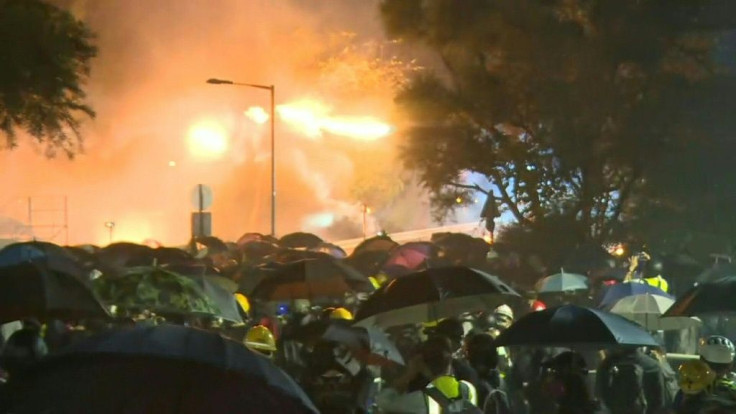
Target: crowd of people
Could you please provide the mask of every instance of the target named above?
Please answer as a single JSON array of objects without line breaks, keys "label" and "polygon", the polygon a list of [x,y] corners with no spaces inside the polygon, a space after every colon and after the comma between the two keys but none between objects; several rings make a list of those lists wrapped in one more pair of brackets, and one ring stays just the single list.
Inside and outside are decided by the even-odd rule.
[{"label": "crowd of people", "polygon": [[[660,267],[638,263],[651,258],[636,255],[618,280],[596,280],[586,291],[526,291],[516,300],[500,301],[491,308],[464,310],[452,315],[397,325],[365,326],[355,317],[361,314],[361,305],[376,292],[391,289],[391,281],[428,266],[426,259],[419,268],[393,275],[380,270],[364,276],[372,287],[362,292],[350,291],[319,297],[295,294],[287,299],[267,300],[242,287],[247,279],[284,277],[271,261],[274,255],[288,256],[299,262],[325,259],[302,247],[276,250],[257,258],[226,254],[233,249],[198,246],[206,252],[187,258],[239,286],[230,292],[242,319],[235,323],[194,313],[184,318],[168,317],[151,309],[136,309],[136,313],[118,313],[114,322],[90,318],[71,321],[35,315],[2,325],[3,344],[0,365],[9,384],[56,351],[109,329],[125,329],[131,325],[151,325],[171,323],[212,331],[239,343],[270,361],[293,378],[321,413],[438,414],[442,413],[529,414],[695,414],[736,413],[736,374],[733,369],[736,350],[727,330],[711,334],[725,324],[706,324],[688,330],[696,332],[696,353],[667,357],[673,346],[682,346],[684,329],[672,332],[650,331],[660,346],[556,346],[502,346],[497,341],[520,319],[569,303],[591,306],[614,285],[641,284],[666,292],[670,289]],[[89,264],[96,257],[105,257],[103,250],[93,251],[87,256],[70,255],[79,265],[95,267],[91,280],[115,269],[106,266],[113,262],[125,269],[137,266],[141,251],[147,249],[146,261],[156,249],[140,247],[133,256]],[[344,332],[344,338],[327,334],[332,332]],[[383,340],[381,352],[373,348]],[[10,400],[5,387],[2,400]],[[345,260],[337,254],[328,260]],[[253,269],[261,269],[264,273],[256,276]],[[581,323],[580,331],[592,328]],[[12,413],[12,404],[3,408]],[[5,264],[0,250],[0,266]],[[231,271],[235,263],[241,270]]]}]

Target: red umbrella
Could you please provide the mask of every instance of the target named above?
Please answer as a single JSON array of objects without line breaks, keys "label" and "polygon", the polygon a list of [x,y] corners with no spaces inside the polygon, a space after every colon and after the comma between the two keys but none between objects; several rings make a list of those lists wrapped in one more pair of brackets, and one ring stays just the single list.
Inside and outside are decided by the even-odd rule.
[{"label": "red umbrella", "polygon": [[400,246],[394,249],[389,258],[384,264],[383,268],[392,268],[397,266],[401,266],[413,270],[419,269],[426,264],[427,260],[435,258],[437,249],[434,244],[427,242],[412,242]]}]

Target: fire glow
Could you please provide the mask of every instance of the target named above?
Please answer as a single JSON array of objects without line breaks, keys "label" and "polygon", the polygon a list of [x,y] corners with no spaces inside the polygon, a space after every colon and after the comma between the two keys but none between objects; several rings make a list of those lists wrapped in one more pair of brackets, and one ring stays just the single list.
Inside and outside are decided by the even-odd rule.
[{"label": "fire glow", "polygon": [[[332,115],[332,108],[316,100],[304,99],[288,104],[278,105],[276,110],[280,120],[286,123],[292,128],[311,138],[318,138],[328,134],[363,141],[376,141],[389,135],[393,129],[390,125],[372,116],[352,116]],[[269,117],[268,113],[261,107],[251,107],[244,113],[247,117],[259,124],[265,123]]]}]

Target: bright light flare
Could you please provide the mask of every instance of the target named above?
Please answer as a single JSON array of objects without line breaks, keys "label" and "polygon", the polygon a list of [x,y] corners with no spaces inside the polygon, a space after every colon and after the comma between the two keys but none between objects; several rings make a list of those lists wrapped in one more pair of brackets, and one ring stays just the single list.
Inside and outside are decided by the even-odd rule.
[{"label": "bright light flare", "polygon": [[201,122],[190,127],[187,135],[188,147],[190,154],[197,158],[208,159],[215,159],[220,157],[227,151],[228,145],[228,140],[227,133],[222,126],[214,122]]},{"label": "bright light flare", "polygon": [[364,141],[374,141],[385,137],[391,133],[393,129],[390,125],[370,116],[343,116],[331,115],[332,110],[326,104],[313,100],[301,100],[290,104],[280,105],[276,108],[281,119],[311,138],[321,137],[324,133]]},{"label": "bright light flare", "polygon": [[262,107],[258,106],[254,106],[247,109],[244,113],[247,117],[257,124],[265,124],[270,118],[269,113],[265,111]]}]

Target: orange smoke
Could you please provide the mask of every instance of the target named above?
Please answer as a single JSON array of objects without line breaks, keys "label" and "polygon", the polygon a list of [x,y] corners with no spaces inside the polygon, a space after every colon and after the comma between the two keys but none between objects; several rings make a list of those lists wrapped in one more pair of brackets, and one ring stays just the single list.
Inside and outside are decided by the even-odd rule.
[{"label": "orange smoke", "polygon": [[312,138],[321,137],[324,133],[366,141],[374,141],[385,137],[391,133],[393,128],[388,124],[370,116],[344,116],[332,115],[332,109],[322,102],[310,99],[302,99],[292,103],[277,106],[277,111],[281,119],[295,129]]}]

